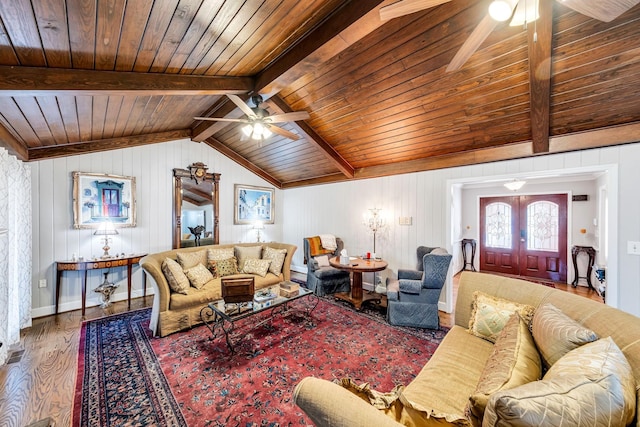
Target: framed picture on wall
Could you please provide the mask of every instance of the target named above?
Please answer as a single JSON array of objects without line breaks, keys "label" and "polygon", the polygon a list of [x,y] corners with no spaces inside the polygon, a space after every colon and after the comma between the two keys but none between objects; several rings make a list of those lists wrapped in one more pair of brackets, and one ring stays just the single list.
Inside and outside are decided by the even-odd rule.
[{"label": "framed picture on wall", "polygon": [[108,221],[116,227],[136,227],[136,181],[134,177],[92,173],[72,172],[73,180],[73,209],[74,219],[73,228],[78,229],[87,229],[98,228],[104,223]]},{"label": "framed picture on wall", "polygon": [[234,224],[254,224],[259,221],[265,224],[272,224],[275,222],[274,213],[274,189],[272,188],[235,184],[234,199]]}]

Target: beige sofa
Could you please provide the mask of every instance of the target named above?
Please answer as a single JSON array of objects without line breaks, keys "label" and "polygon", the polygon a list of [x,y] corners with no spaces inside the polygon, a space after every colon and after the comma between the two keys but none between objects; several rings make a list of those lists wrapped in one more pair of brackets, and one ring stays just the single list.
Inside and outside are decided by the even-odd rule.
[{"label": "beige sofa", "polygon": [[[413,425],[466,425],[465,408],[471,395],[475,390],[493,347],[493,343],[469,334],[468,327],[472,311],[473,293],[478,291],[501,298],[538,307],[544,303],[551,303],[580,324],[592,330],[602,339],[610,336],[624,354],[631,368],[635,382],[637,407],[640,408],[639,392],[640,386],[640,318],[586,298],[541,285],[515,279],[480,273],[464,272],[460,280],[455,312],[455,323],[434,354],[414,380],[401,391],[399,402],[403,399],[445,414],[457,415],[449,420],[430,418]],[[307,377],[298,384],[294,392],[295,403],[319,426],[342,426],[346,427],[371,426],[381,427],[403,425],[360,397],[337,384],[323,379]],[[634,421],[630,424],[640,427],[637,412]],[[633,381],[632,382],[629,402],[633,402]],[[390,390],[378,390],[385,393]]]},{"label": "beige sofa", "polygon": [[210,248],[228,248],[261,246],[287,250],[283,265],[281,274],[277,276],[270,272],[264,277],[257,275],[239,274],[225,277],[240,277],[255,276],[255,291],[290,279],[291,260],[297,248],[295,245],[271,242],[269,243],[243,243],[201,246],[176,249],[148,255],[141,259],[140,264],[144,270],[153,280],[151,281],[154,288],[154,298],[150,323],[150,328],[154,335],[163,337],[171,333],[192,327],[201,323],[200,310],[209,302],[222,299],[221,278],[214,279],[205,284],[202,289],[189,287],[186,295],[170,291],[169,284],[162,270],[162,264],[166,257],[176,260],[178,253],[205,251]]}]

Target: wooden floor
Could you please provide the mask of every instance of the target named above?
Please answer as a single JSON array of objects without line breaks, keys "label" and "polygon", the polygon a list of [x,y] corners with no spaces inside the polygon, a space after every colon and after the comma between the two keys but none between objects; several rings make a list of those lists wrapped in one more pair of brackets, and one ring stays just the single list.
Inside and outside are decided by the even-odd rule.
[{"label": "wooden floor", "polygon": [[[77,364],[79,337],[83,320],[95,319],[122,312],[128,311],[126,301],[120,301],[105,309],[95,307],[87,308],[86,315],[82,316],[80,310],[34,319],[32,327],[23,331],[20,345],[11,349],[15,358],[19,360],[0,367],[0,427],[22,427],[50,416],[55,422],[57,427],[65,427],[70,425]],[[601,298],[594,292],[584,287],[573,288],[565,285],[556,285],[558,289],[581,295],[602,302]],[[132,300],[131,310],[152,306],[153,296]],[[441,325],[448,326],[453,325],[453,315],[440,312]],[[459,274],[454,279],[454,301],[457,294]],[[293,277],[306,278],[294,272]]]}]

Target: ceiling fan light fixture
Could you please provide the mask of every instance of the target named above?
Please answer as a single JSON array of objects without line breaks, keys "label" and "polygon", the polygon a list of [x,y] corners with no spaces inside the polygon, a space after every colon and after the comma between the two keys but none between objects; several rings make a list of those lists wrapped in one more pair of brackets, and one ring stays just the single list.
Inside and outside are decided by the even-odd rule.
[{"label": "ceiling fan light fixture", "polygon": [[508,20],[511,16],[513,12],[516,2],[508,0],[494,0],[489,6],[489,14],[491,18],[497,21],[502,22]]},{"label": "ceiling fan light fixture", "polygon": [[252,137],[251,136],[253,132],[253,128],[251,124],[247,124],[241,128],[242,132],[248,137]]},{"label": "ceiling fan light fixture", "polygon": [[523,26],[527,24],[535,21],[539,18],[538,7],[539,0],[520,0],[516,8],[509,26]]}]

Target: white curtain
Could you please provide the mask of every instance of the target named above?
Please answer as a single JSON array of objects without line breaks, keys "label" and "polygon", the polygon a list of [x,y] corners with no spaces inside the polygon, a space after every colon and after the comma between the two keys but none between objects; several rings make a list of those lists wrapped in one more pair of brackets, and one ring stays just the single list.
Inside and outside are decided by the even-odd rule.
[{"label": "white curtain", "polygon": [[31,326],[31,313],[32,295],[31,287],[32,253],[31,248],[32,237],[31,222],[32,218],[31,199],[31,176],[29,167],[9,154],[5,149],[0,148],[0,341],[2,345],[0,349],[0,365],[5,363],[9,346],[20,341],[20,329]]}]

